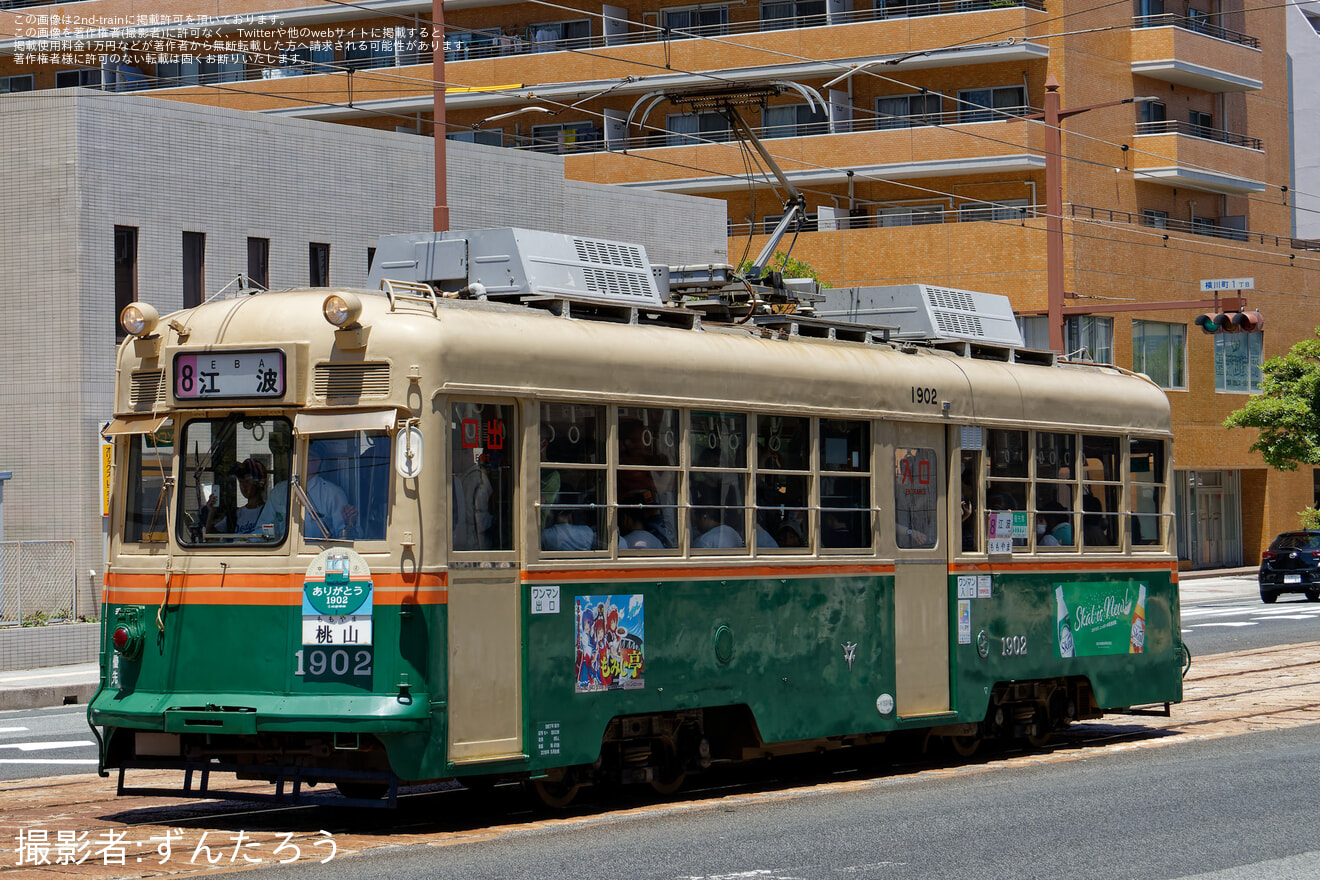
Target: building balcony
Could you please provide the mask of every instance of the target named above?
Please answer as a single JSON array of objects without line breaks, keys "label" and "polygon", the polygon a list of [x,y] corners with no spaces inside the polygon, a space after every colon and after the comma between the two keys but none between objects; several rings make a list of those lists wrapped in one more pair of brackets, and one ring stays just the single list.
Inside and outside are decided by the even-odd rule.
[{"label": "building balcony", "polygon": [[1173,121],[1138,123],[1133,152],[1133,172],[1137,180],[1231,195],[1244,195],[1265,191],[1266,184],[1252,176],[1262,168],[1263,154],[1260,139],[1197,125]]},{"label": "building balcony", "polygon": [[[1043,135],[1035,126],[1005,124],[1002,119],[1035,111],[1030,108],[1008,108],[997,121],[959,121],[960,113],[927,114],[923,117],[889,117],[832,125],[828,123],[792,126],[773,126],[757,129],[787,177],[797,186],[844,185],[852,176],[894,180],[1008,173],[1027,174],[1044,171]],[[748,184],[741,146],[725,131],[688,134],[672,132],[637,139],[627,153],[578,150],[566,159],[567,174],[575,178],[682,193],[723,193],[744,189]],[[664,179],[639,179],[638,171],[680,166],[702,170],[693,176]],[[774,180],[764,171],[752,175],[757,184],[770,184]],[[919,119],[927,120],[921,125],[898,125]],[[645,160],[654,159],[665,164],[656,165]]]},{"label": "building balcony", "polygon": [[1263,88],[1263,58],[1256,38],[1212,24],[1207,16],[1188,17],[1167,14],[1136,17],[1131,35],[1132,74],[1216,93],[1252,91]]},{"label": "building balcony", "polygon": [[[563,52],[605,51],[574,59],[573,71],[585,82],[607,81],[667,67],[680,70],[747,69],[761,76],[834,78],[847,65],[876,60],[878,56],[844,54],[841,48],[883,46],[909,70],[952,66],[1040,60],[1048,55],[1044,45],[1018,39],[981,43],[965,39],[982,33],[1014,33],[1043,20],[1044,0],[934,0],[918,3],[879,1],[878,8],[814,15],[774,15],[779,6],[735,10],[741,19],[682,28],[663,27],[654,13],[641,13],[642,21],[607,20],[604,28],[588,19],[551,25],[526,24],[484,29],[462,4],[446,29],[445,61],[463,66],[463,80],[478,88],[515,83],[562,84],[565,72]],[[188,45],[195,61],[164,72],[148,64],[122,64],[84,70],[89,76],[78,84],[114,92],[229,84],[430,64],[429,36],[424,34],[419,27],[383,25],[353,47],[283,46],[268,52],[208,54],[204,46]],[[65,38],[40,39],[0,39],[0,56],[63,51]],[[335,17],[408,8],[418,0],[382,0],[335,9]],[[767,50],[779,54],[786,30],[795,33],[796,54],[818,62],[765,64]],[[149,29],[124,35],[125,43],[146,52],[158,35]],[[311,22],[309,9],[272,12],[277,18]],[[731,38],[716,49],[700,37]],[[216,25],[215,35],[224,36],[233,24]],[[841,26],[850,29],[845,39],[836,32]],[[317,117],[317,108],[309,108],[303,115]]]}]

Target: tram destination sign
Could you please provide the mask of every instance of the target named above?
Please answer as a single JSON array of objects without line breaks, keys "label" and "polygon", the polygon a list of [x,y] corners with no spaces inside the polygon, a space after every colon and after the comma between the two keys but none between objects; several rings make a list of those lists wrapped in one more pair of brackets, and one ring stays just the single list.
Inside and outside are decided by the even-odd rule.
[{"label": "tram destination sign", "polygon": [[185,400],[240,398],[282,398],[286,392],[285,353],[277,350],[176,353],[173,365],[174,391],[176,399]]}]

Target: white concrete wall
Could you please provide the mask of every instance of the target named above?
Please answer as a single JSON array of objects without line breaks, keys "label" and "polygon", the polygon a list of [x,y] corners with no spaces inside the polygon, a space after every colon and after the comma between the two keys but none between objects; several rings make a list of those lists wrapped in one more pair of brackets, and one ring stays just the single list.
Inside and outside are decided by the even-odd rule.
[{"label": "white concrete wall", "polygon": [[[115,334],[114,225],[138,228],[138,296],[165,313],[182,307],[182,232],[206,233],[205,290],[212,294],[247,268],[247,237],[269,238],[271,287],[308,284],[308,244],[321,241],[331,245],[330,281],[359,286],[367,279],[367,251],[382,234],[430,230],[433,196],[432,139],[304,120],[279,118],[131,95],[65,89],[0,96],[0,298],[9,334],[0,352],[0,470],[14,473],[4,490],[7,540],[70,539],[77,541],[81,608],[92,607],[104,564],[97,426],[111,415]],[[485,228],[511,225],[640,242],[655,263],[721,262],[725,259],[724,202],[564,181],[561,157],[449,141],[449,198],[453,228]]]},{"label": "white concrete wall", "polygon": [[[1290,6],[1287,10],[1287,45],[1289,60],[1290,117],[1293,164],[1294,237],[1320,240],[1320,90],[1316,85],[1320,80],[1320,37],[1300,6]],[[1315,15],[1320,15],[1320,3],[1304,4]]]}]

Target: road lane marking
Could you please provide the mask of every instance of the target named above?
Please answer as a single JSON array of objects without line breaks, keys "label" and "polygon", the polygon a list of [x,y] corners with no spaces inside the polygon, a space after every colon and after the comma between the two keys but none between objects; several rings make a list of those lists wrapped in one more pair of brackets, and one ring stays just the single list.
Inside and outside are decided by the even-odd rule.
[{"label": "road lane marking", "polygon": [[0,727],[0,734],[3,734],[19,732],[24,732],[29,729],[25,727]]},{"label": "road lane marking", "polygon": [[14,759],[0,758],[0,765],[97,765],[98,759]]},{"label": "road lane marking", "polygon": [[69,748],[95,746],[93,741],[52,741],[44,742],[9,744],[0,744],[0,749],[17,749],[25,752]]}]

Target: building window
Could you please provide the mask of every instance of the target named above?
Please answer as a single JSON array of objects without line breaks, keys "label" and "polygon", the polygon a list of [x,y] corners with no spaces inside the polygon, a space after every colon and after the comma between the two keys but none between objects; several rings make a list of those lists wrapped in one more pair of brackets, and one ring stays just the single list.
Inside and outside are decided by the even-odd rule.
[{"label": "building window", "polygon": [[269,290],[269,252],[270,240],[265,238],[249,237],[247,241],[247,264],[248,286],[256,285]]},{"label": "building window", "polygon": [[1186,390],[1185,368],[1186,358],[1186,326],[1181,324],[1137,320],[1133,321],[1133,369],[1150,377],[1162,389]]},{"label": "building window", "polygon": [[532,126],[532,149],[539,152],[554,153],[561,154],[603,149],[603,132],[588,121],[543,125]]},{"label": "building window", "polygon": [[[786,231],[793,232],[813,232],[818,231],[818,212],[799,214],[795,225],[791,225]],[[783,213],[764,215],[762,223],[762,231],[767,234],[772,233],[783,218]]]},{"label": "building window", "polygon": [[1256,393],[1260,390],[1263,332],[1249,333],[1214,334],[1216,391],[1224,392]]},{"label": "building window", "polygon": [[56,88],[83,87],[99,86],[102,81],[102,72],[98,67],[61,71],[56,73]]},{"label": "building window", "polygon": [[329,286],[330,245],[326,243],[309,243],[309,285],[313,287]]},{"label": "building window", "polygon": [[1085,316],[1073,316],[1065,319],[1065,352],[1066,356],[1107,364],[1113,364],[1112,334],[1113,330],[1113,319],[1107,317]]},{"label": "building window", "polygon": [[728,34],[728,6],[698,6],[663,10],[662,15],[663,26],[670,32],[666,35],[671,39],[685,38],[696,36],[716,36]]},{"label": "building window", "polygon": [[581,20],[535,24],[530,27],[535,52],[549,52],[585,48],[590,47],[591,37],[590,20]]},{"label": "building window", "polygon": [[716,112],[707,112],[698,114],[671,114],[666,117],[666,130],[670,133],[665,144],[671,146],[700,143],[706,141],[728,141],[731,136],[728,120],[721,114]]},{"label": "building window", "polygon": [[1166,106],[1163,102],[1154,101],[1140,103],[1140,122],[1146,124],[1151,125],[1161,123],[1166,120]]},{"label": "building window", "polygon": [[828,133],[828,113],[805,104],[766,107],[763,112],[763,138],[798,137]]},{"label": "building window", "polygon": [[375,261],[376,247],[367,247],[367,269],[369,274]]},{"label": "building window", "polygon": [[962,90],[958,93],[959,104],[958,123],[965,123],[1001,120],[1010,115],[1015,116],[1023,115],[1031,109],[1026,106],[1026,91],[1024,86],[1007,86],[993,88]]},{"label": "building window", "polygon": [[278,67],[262,69],[262,78],[271,79],[334,72],[334,48],[328,45],[315,47],[298,46],[279,49]]},{"label": "building window", "polygon": [[1050,350],[1048,316],[1019,316],[1016,320],[1026,348],[1046,351]]},{"label": "building window", "polygon": [[1214,219],[1203,217],[1192,217],[1191,224],[1193,234],[1212,236],[1217,236],[1219,232],[1219,228]]},{"label": "building window", "polygon": [[127,334],[119,324],[118,317],[125,307],[137,300],[137,266],[138,232],[137,227],[114,226],[115,309],[117,339],[121,339]]},{"label": "building window", "polygon": [[789,2],[766,2],[761,5],[761,31],[825,25],[826,0],[789,0]]},{"label": "building window", "polygon": [[880,227],[891,227],[940,224],[944,219],[944,206],[937,204],[913,205],[893,206],[877,208],[875,213],[877,218],[876,225]]},{"label": "building window", "polygon": [[966,202],[959,206],[959,222],[1019,220],[1030,216],[1030,205],[1028,199],[1011,199],[992,202]]},{"label": "building window", "polygon": [[882,97],[876,99],[876,129],[888,129],[936,125],[941,121],[942,95],[926,93],[909,95]]},{"label": "building window", "polygon": [[1168,213],[1165,211],[1146,209],[1141,213],[1141,225],[1157,228],[1167,228]]},{"label": "building window", "polygon": [[184,309],[193,308],[202,304],[205,300],[204,287],[205,252],[205,233],[184,231],[182,235],[183,299]]},{"label": "building window", "polygon": [[1194,137],[1210,139],[1208,138],[1213,138],[1214,131],[1213,126],[1213,118],[1211,114],[1193,110],[1189,111],[1189,134]]},{"label": "building window", "polygon": [[34,90],[34,76],[30,74],[26,75],[22,75],[6,76],[0,77],[0,94],[30,91]]}]

